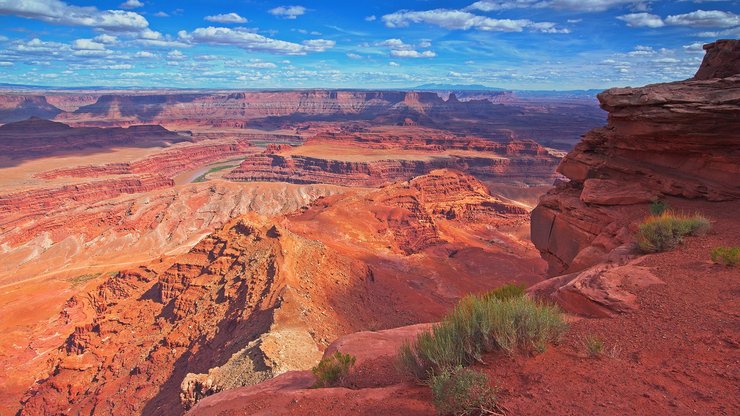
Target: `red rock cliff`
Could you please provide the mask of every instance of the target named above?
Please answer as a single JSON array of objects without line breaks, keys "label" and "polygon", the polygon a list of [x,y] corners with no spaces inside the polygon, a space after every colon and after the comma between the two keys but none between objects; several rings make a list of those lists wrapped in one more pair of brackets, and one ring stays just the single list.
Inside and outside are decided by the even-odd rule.
[{"label": "red rock cliff", "polygon": [[647,203],[652,199],[666,196],[707,199],[713,201],[737,199],[740,195],[740,94],[740,40],[723,40],[705,46],[707,53],[695,78],[685,81],[650,85],[638,88],[613,88],[598,95],[602,107],[610,113],[607,126],[590,131],[560,165],[558,171],[569,179],[542,197],[531,218],[532,240],[549,263],[551,273],[579,270],[600,262],[614,247],[631,242],[635,220],[647,213]]}]

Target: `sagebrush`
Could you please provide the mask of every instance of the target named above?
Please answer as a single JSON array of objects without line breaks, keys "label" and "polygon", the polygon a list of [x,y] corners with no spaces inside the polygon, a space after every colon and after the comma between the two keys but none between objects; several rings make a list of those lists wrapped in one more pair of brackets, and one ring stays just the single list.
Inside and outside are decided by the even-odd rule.
[{"label": "sagebrush", "polygon": [[644,221],[639,227],[637,239],[639,247],[643,252],[650,253],[666,251],[670,250],[678,246],[682,242],[684,237],[691,235],[703,235],[707,233],[711,226],[709,220],[700,214],[697,214],[689,216],[668,211],[659,215],[651,216]]},{"label": "sagebrush", "polygon": [[603,354],[605,345],[603,340],[599,337],[591,334],[585,337],[583,341],[587,351],[589,357],[595,358],[599,357]]},{"label": "sagebrush", "polygon": [[338,351],[332,355],[321,360],[316,366],[312,368],[312,372],[317,379],[314,387],[331,387],[339,385],[349,373],[356,361],[356,357],[349,354],[344,354]]},{"label": "sagebrush", "polygon": [[459,367],[452,369],[444,369],[431,377],[428,383],[431,389],[435,406],[439,415],[453,415],[468,416],[490,414],[501,414],[497,402],[495,390],[491,387],[485,374],[475,370]]},{"label": "sagebrush", "polygon": [[430,330],[420,333],[413,341],[404,343],[399,352],[399,363],[402,369],[420,380],[428,380],[431,375],[447,369],[470,365],[475,362],[482,362],[482,354],[498,350],[511,354],[517,351],[543,351],[547,343],[557,339],[566,327],[561,312],[557,307],[536,302],[525,296],[517,296],[501,299],[495,296],[487,296],[469,295],[461,300],[457,306]]},{"label": "sagebrush", "polygon": [[733,247],[717,247],[713,249],[710,253],[711,258],[713,262],[727,266],[733,267],[734,266],[740,264],[740,246],[735,246]]}]

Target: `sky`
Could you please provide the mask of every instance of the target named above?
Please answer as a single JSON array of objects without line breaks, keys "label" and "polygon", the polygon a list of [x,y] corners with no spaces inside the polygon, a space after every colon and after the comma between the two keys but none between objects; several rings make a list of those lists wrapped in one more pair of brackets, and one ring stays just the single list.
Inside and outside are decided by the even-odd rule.
[{"label": "sky", "polygon": [[689,78],[696,70],[703,55],[702,45],[717,38],[740,38],[740,0],[513,0],[447,1],[425,0],[364,1],[338,0],[289,1],[255,0],[200,0],[196,1],[128,0],[106,1],[66,0],[0,0],[0,83],[72,87],[76,86],[206,88],[404,88],[430,83],[473,84],[512,89],[584,89],[639,85]]}]

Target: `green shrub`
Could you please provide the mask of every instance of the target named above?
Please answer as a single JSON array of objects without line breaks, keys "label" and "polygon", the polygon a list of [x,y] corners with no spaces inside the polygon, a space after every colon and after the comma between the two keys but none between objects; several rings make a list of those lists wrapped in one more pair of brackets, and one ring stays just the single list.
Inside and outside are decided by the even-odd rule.
[{"label": "green shrub", "polygon": [[664,213],[668,208],[668,204],[666,202],[657,199],[652,201],[650,207],[650,211],[651,215],[656,216],[658,216]]},{"label": "green shrub", "polygon": [[713,262],[721,264],[732,267],[740,263],[740,246],[736,246],[732,247],[717,247],[712,250],[710,254],[711,258]]},{"label": "green shrub", "polygon": [[589,357],[595,358],[599,357],[603,354],[604,350],[604,343],[602,339],[597,336],[593,335],[587,335],[584,340],[584,344],[586,348]]},{"label": "green shrub", "polygon": [[648,218],[640,225],[637,238],[640,249],[644,252],[651,253],[671,250],[681,243],[684,237],[690,235],[704,235],[710,228],[710,223],[708,219],[699,214],[691,216],[687,216],[667,211],[658,216],[652,216]]},{"label": "green shrub", "polygon": [[420,380],[426,380],[433,374],[446,369],[469,365],[474,362],[481,362],[482,354],[498,350],[511,354],[519,350],[534,351],[543,351],[547,343],[556,339],[566,327],[558,308],[538,303],[525,296],[513,297],[501,300],[494,296],[483,296],[469,295],[461,300],[459,304],[438,324],[433,326],[431,330],[420,333],[412,342],[403,344],[399,352],[399,363],[402,369]]},{"label": "green shrub", "polygon": [[339,385],[348,374],[350,370],[354,365],[356,361],[356,357],[336,351],[332,356],[323,359],[311,370],[315,377],[316,375],[317,381],[314,387],[330,387]]},{"label": "green shrub", "polygon": [[429,383],[433,395],[434,403],[440,415],[454,415],[458,416],[469,415],[498,414],[502,413],[497,405],[497,399],[494,389],[489,386],[486,375],[478,371],[457,367],[453,369],[445,369],[430,378]]},{"label": "green shrub", "polygon": [[496,298],[500,300],[505,300],[511,298],[524,296],[526,287],[522,284],[506,284],[495,289],[485,294],[484,298],[492,297]]}]

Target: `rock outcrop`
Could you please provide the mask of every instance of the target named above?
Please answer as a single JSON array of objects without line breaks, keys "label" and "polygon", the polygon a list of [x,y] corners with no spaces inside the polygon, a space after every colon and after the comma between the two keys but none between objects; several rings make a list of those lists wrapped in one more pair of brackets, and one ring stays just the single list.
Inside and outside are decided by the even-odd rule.
[{"label": "rock outcrop", "polygon": [[562,183],[543,197],[531,216],[532,240],[549,263],[551,273],[575,272],[603,261],[614,248],[633,242],[635,222],[646,215],[648,201],[664,197],[697,198],[713,201],[731,200],[740,197],[740,133],[740,56],[737,52],[740,41],[720,41],[706,46],[707,54],[697,76],[691,80],[633,88],[615,88],[598,95],[603,108],[610,113],[607,127],[591,130],[564,159],[557,170],[570,180]]},{"label": "rock outcrop", "polygon": [[265,152],[248,157],[224,178],[235,181],[277,181],[295,183],[326,183],[349,186],[376,187],[399,181],[403,181],[439,169],[447,168],[463,171],[481,178],[493,178],[502,182],[549,183],[555,178],[554,169],[559,160],[558,156],[532,141],[519,141],[495,142],[476,137],[455,137],[436,130],[424,130],[405,134],[400,133],[339,135],[320,135],[307,141],[302,147],[294,148],[289,146],[269,147]]}]

